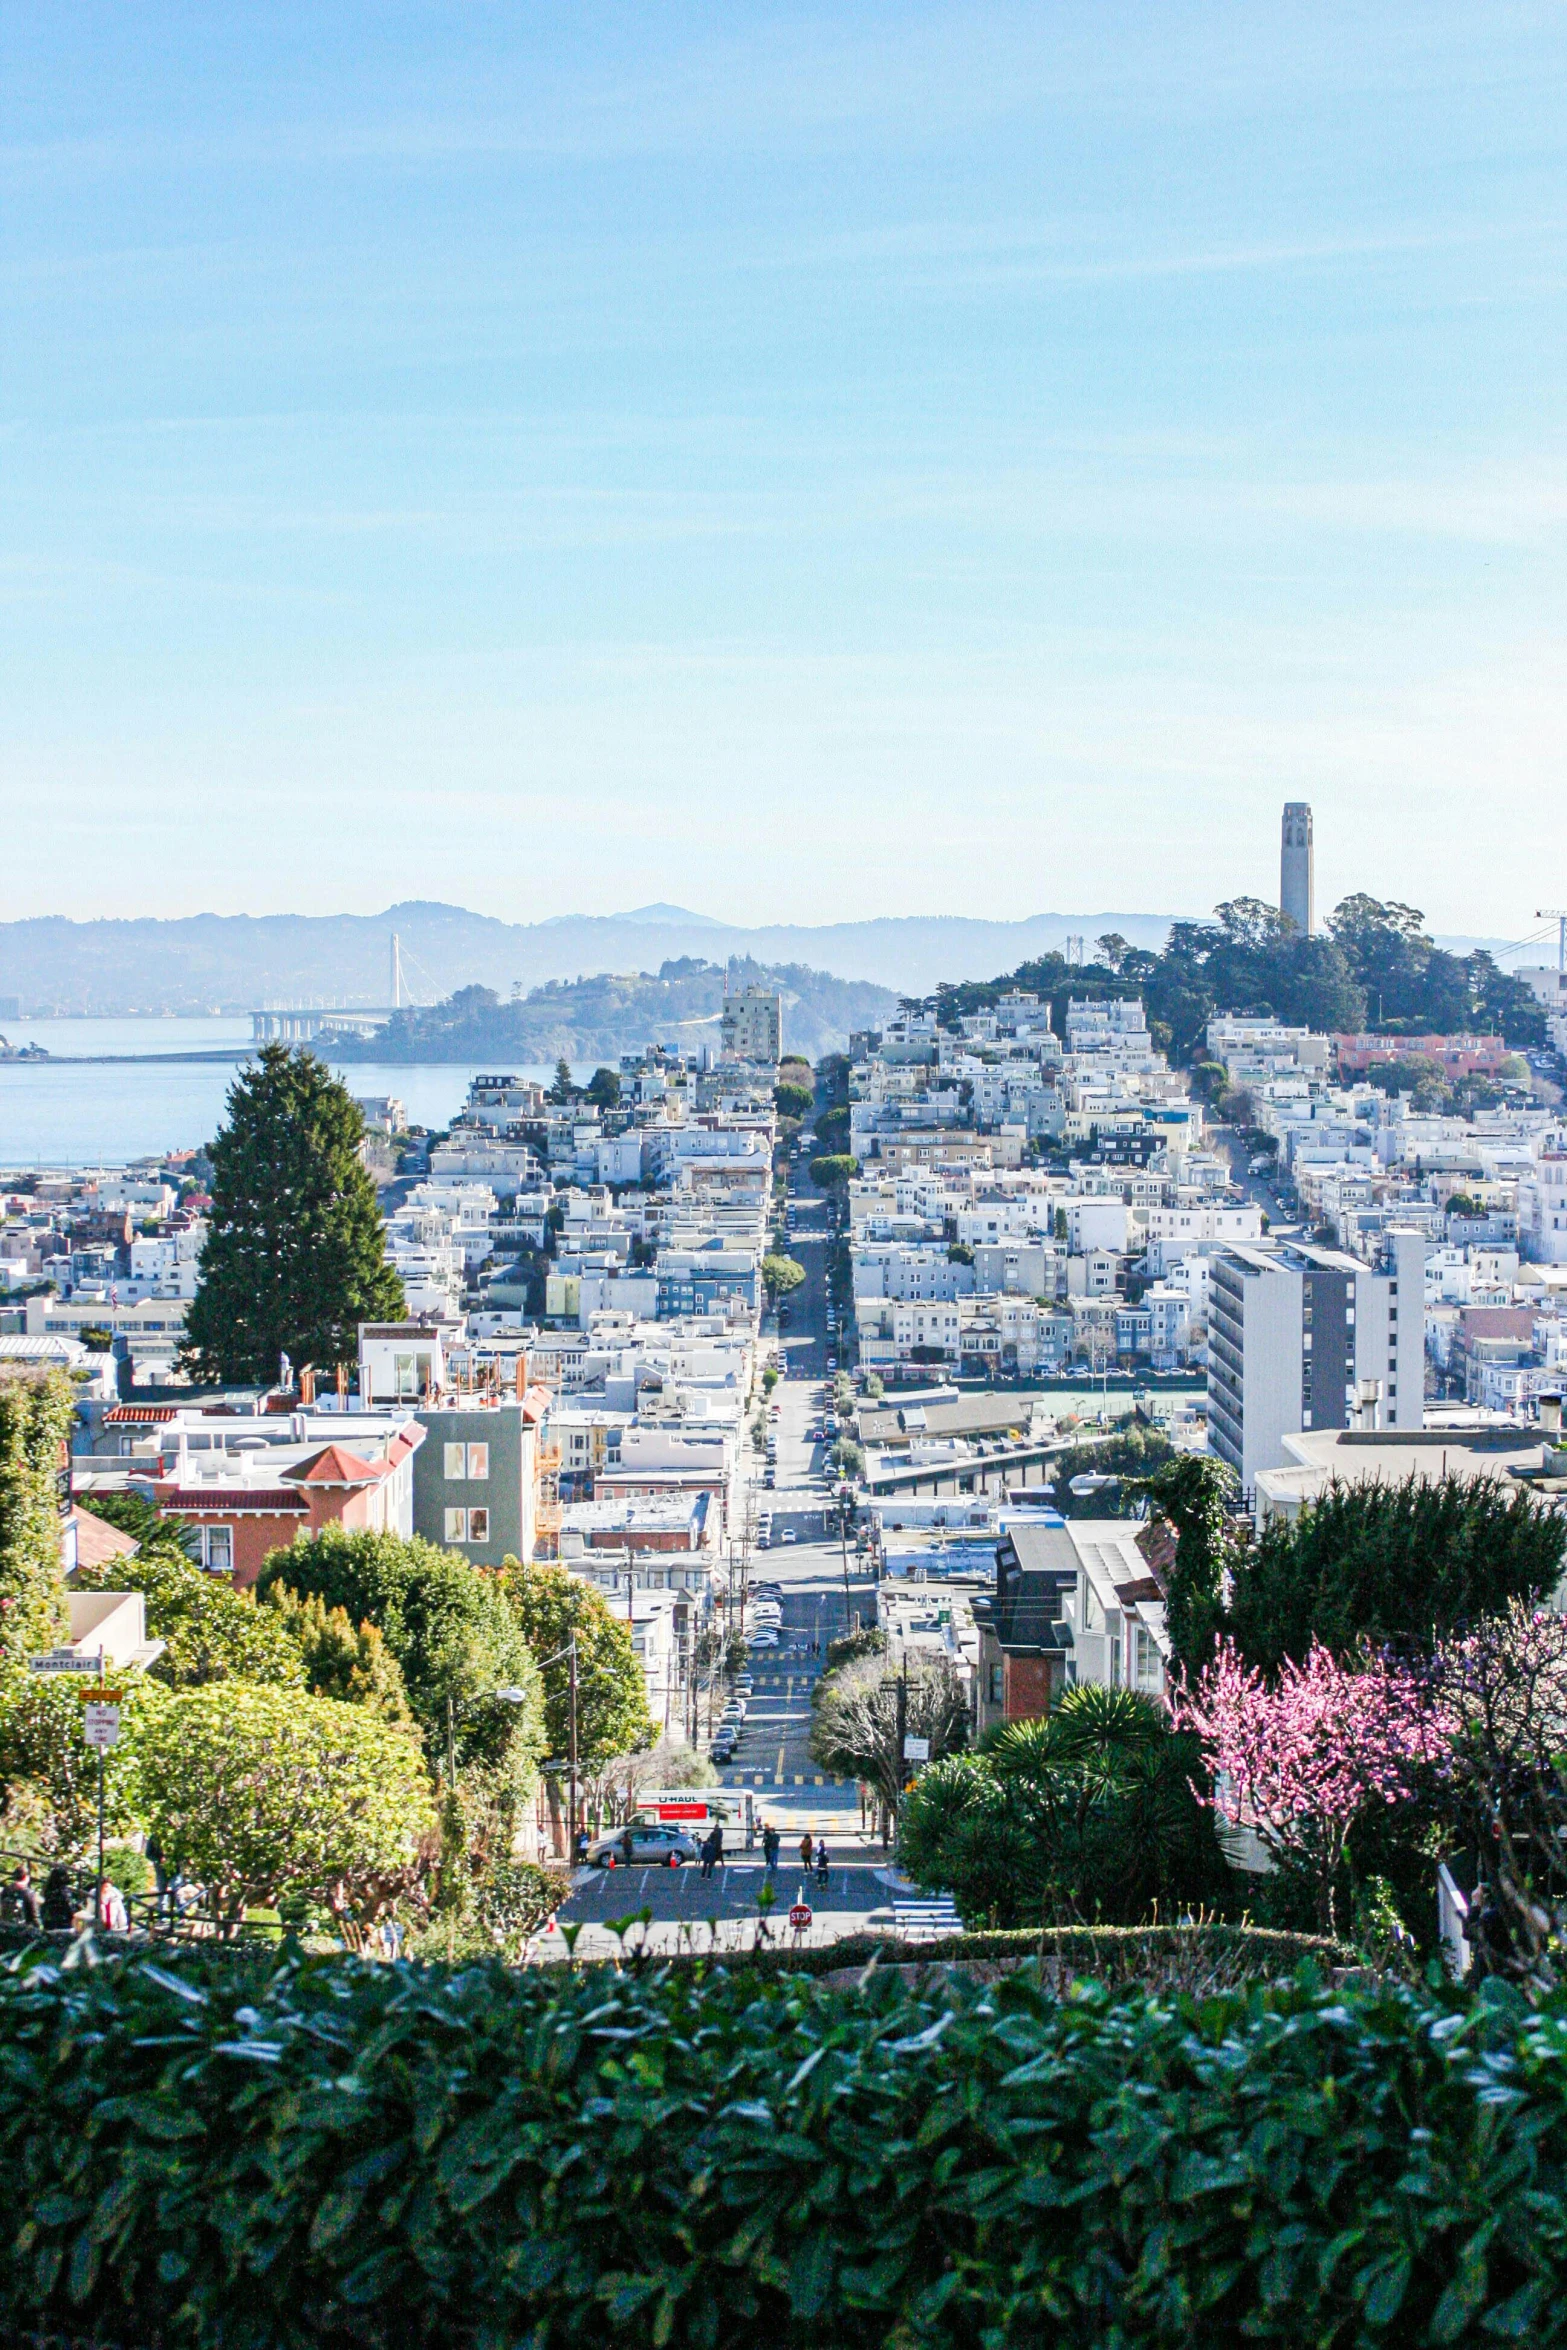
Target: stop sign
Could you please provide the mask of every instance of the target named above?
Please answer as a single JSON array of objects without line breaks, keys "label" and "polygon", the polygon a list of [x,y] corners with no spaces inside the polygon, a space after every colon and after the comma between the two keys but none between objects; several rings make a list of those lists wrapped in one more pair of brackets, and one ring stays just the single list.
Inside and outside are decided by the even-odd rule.
[{"label": "stop sign", "polygon": [[812,1923],[813,1913],[809,1905],[802,1902],[792,1906],[789,1913],[789,1925],[795,1932],[802,1932],[808,1929]]}]

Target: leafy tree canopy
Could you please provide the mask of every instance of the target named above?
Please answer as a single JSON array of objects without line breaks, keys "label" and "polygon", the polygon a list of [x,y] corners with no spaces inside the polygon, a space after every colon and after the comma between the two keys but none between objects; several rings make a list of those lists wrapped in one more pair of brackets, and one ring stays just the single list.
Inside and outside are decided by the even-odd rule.
[{"label": "leafy tree canopy", "polygon": [[804,1266],[785,1254],[770,1253],[764,1256],[761,1267],[764,1284],[775,1299],[788,1294],[801,1285],[806,1277]]},{"label": "leafy tree canopy", "polygon": [[[1083,1517],[1121,1517],[1137,1515],[1143,1501],[1138,1481],[1172,1458],[1173,1448],[1163,1432],[1130,1419],[1107,1439],[1073,1445],[1051,1456],[1049,1467],[1054,1484],[1053,1501],[1063,1515]],[[1108,1475],[1121,1480],[1116,1485],[1099,1487],[1081,1495],[1071,1492],[1071,1479],[1084,1474]]]},{"label": "leafy tree canopy", "polygon": [[401,1318],[405,1310],[400,1277],[384,1258],[384,1229],[372,1180],[357,1154],[365,1132],[361,1114],[347,1090],[311,1052],[268,1044],[229,1089],[227,1123],[211,1146],[213,1207],[201,1259],[201,1284],[187,1311],[185,1361],[196,1377],[213,1382],[273,1382],[282,1356],[326,1370],[356,1359],[359,1322]]},{"label": "leafy tree canopy", "polygon": [[[27,1847],[52,1860],[76,1861],[88,1852],[97,1837],[98,1757],[83,1738],[82,1711],[74,1681],[66,1676],[37,1677],[22,1672],[0,1678],[0,1819],[7,1841]],[[121,1741],[105,1755],[105,1825],[109,1835],[124,1835],[137,1824],[136,1777],[132,1756],[135,1728],[148,1693],[144,1677],[134,1674],[127,1689]]]},{"label": "leafy tree canopy", "polygon": [[847,1105],[840,1105],[820,1113],[815,1121],[818,1155],[840,1155],[847,1150],[850,1126],[850,1111]]},{"label": "leafy tree canopy", "polygon": [[1341,1659],[1360,1643],[1427,1646],[1466,1624],[1504,1613],[1512,1601],[1538,1602],[1554,1587],[1562,1570],[1567,1524],[1524,1492],[1505,1488],[1496,1480],[1448,1477],[1430,1484],[1413,1477],[1396,1486],[1377,1484],[1332,1489],[1292,1521],[1273,1519],[1256,1544],[1235,1557],[1227,1625],[1247,1663],[1271,1671],[1287,1657],[1303,1664],[1315,1639]]},{"label": "leafy tree canopy", "polygon": [[928,1739],[932,1759],[958,1751],[967,1741],[969,1716],[966,1697],[959,1679],[944,1657],[911,1665],[905,1677],[893,1668],[890,1657],[872,1653],[821,1675],[813,1695],[814,1714],[810,1736],[810,1753],[825,1771],[863,1781],[874,1788],[887,1811],[896,1810],[907,1771],[897,1743],[901,1679],[903,1688],[904,1732]]},{"label": "leafy tree canopy", "polygon": [[404,1881],[435,1824],[429,1781],[417,1744],[368,1709],[300,1692],[232,1683],[171,1693],[151,1707],[136,1739],[142,1812],[169,1866],[208,1886],[223,1915],[236,1923],[250,1904],[318,1904],[350,1916],[374,1904],[388,1882]]},{"label": "leafy tree canopy", "polygon": [[0,1382],[0,1668],[22,1668],[29,1653],[51,1646],[68,1624],[60,1551],[60,1477],[76,1412],[70,1383],[57,1372],[42,1377],[7,1378]]},{"label": "leafy tree canopy", "polygon": [[1168,1520],[1177,1540],[1176,1556],[1168,1577],[1168,1626],[1176,1669],[1193,1675],[1209,1662],[1223,1621],[1225,1580],[1235,1558],[1228,1514],[1238,1492],[1238,1482],[1225,1463],[1212,1456],[1183,1454],[1172,1457],[1148,1479],[1147,1490],[1157,1510]]},{"label": "leafy tree canopy", "polygon": [[[505,1756],[529,1765],[542,1748],[542,1712],[534,1656],[498,1578],[417,1537],[329,1528],[313,1539],[273,1552],[263,1564],[257,1587],[263,1600],[276,1583],[321,1597],[328,1609],[342,1608],[353,1626],[368,1622],[381,1633],[403,1676],[410,1706],[432,1752],[445,1752],[450,1701],[458,1763],[496,1764]],[[489,1698],[489,1692],[514,1685],[533,1693],[523,1706]]]},{"label": "leafy tree canopy", "polygon": [[775,1108],[781,1116],[803,1119],[809,1115],[814,1101],[814,1088],[808,1085],[782,1081],[774,1089]]},{"label": "leafy tree canopy", "polygon": [[283,1583],[274,1583],[268,1589],[264,1613],[275,1618],[296,1646],[307,1685],[315,1694],[366,1705],[389,1722],[413,1724],[403,1674],[380,1631],[368,1620],[355,1627],[345,1608],[329,1608],[319,1594],[299,1595]]},{"label": "leafy tree canopy", "polygon": [[844,1188],[859,1172],[858,1161],[849,1153],[833,1153],[813,1157],[809,1163],[812,1180],[819,1188],[827,1190]]},{"label": "leafy tree canopy", "polygon": [[590,1772],[614,1757],[631,1754],[653,1744],[655,1726],[647,1708],[645,1678],[626,1624],[612,1612],[601,1593],[557,1565],[537,1564],[526,1569],[509,1560],[502,1571],[501,1587],[541,1673],[548,1754],[556,1759],[568,1755],[570,1728],[570,1658],[559,1653],[575,1635],[577,1651],[577,1732],[579,1771]]},{"label": "leafy tree canopy", "polygon": [[1263,1012],[1328,1033],[1397,1026],[1426,1032],[1499,1031],[1511,1046],[1545,1042],[1544,1012],[1525,982],[1504,973],[1483,949],[1462,958],[1434,946],[1416,909],[1356,894],[1336,908],[1322,935],[1302,938],[1273,906],[1249,897],[1220,904],[1210,921],[1175,923],[1159,955],[1132,948],[1116,933],[1097,940],[1095,963],[1070,966],[1059,952],[1039,957],[994,980],[944,987],[922,1004],[950,1027],[965,1013],[992,1006],[1011,988],[1026,988],[1049,999],[1056,1032],[1062,1035],[1068,998],[1143,995],[1151,1024],[1169,1030],[1172,1055],[1183,1064],[1200,1057],[1207,1020],[1217,1012]]}]

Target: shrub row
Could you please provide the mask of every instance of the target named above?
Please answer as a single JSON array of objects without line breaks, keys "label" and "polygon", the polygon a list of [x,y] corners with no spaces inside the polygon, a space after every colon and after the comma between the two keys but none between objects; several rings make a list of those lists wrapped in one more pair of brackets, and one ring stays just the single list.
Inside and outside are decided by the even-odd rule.
[{"label": "shrub row", "polygon": [[[822,1977],[852,1968],[1043,1960],[1050,1978],[1090,1976],[1115,1984],[1228,1987],[1286,1977],[1305,1960],[1331,1970],[1355,1964],[1357,1955],[1350,1946],[1328,1938],[1235,1924],[1215,1923],[1195,1926],[1030,1928],[959,1933],[934,1942],[904,1943],[887,1934],[858,1933],[829,1944],[793,1948],[785,1944],[723,1953],[722,1964],[730,1971]],[[673,1968],[711,1967],[712,1961],[699,1954],[663,1960]]]},{"label": "shrub row", "polygon": [[227,2350],[591,2344],[998,2350],[1010,2345],[1398,2344],[1567,2337],[1567,1998],[1541,2005],[1386,1983],[1333,1988],[1307,1967],[1291,1983],[1194,2001],[1084,1987],[1058,2000],[1021,1972],[988,1986],[930,1977],[917,1988],[874,1971],[861,1993],[751,1972],[457,1969],[238,1953],[60,1966],[38,1951],[0,1973],[0,2154],[10,2186],[0,2282],[0,2335],[39,2330]]}]

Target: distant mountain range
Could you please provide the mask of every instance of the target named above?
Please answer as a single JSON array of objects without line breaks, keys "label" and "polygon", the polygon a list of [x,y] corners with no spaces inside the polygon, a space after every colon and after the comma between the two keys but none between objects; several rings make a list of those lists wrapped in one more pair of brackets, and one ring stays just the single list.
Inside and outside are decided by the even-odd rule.
[{"label": "distant mountain range", "polygon": [[[930,994],[940,983],[993,977],[1079,936],[1090,954],[1097,936],[1118,931],[1132,946],[1161,949],[1174,916],[1126,912],[1044,913],[1012,922],[957,916],[906,916],[824,925],[740,926],[661,902],[613,916],[562,915],[518,925],[439,903],[410,900],[369,916],[221,916],[76,922],[56,916],[0,924],[0,998],[19,997],[22,1015],[229,1012],[292,1004],[390,1005],[392,941],[400,940],[404,1000],[431,1005],[474,983],[506,995],[551,981],[606,974],[656,973],[665,962],[693,954],[715,963],[733,955],[770,967],[795,966],[910,994]],[[1458,953],[1504,941],[1440,939]]]},{"label": "distant mountain range", "polygon": [[927,994],[941,982],[994,976],[1075,936],[1117,931],[1135,946],[1160,947],[1173,917],[1130,913],[1043,914],[1010,923],[963,917],[908,916],[820,926],[786,925],[748,928],[661,903],[616,916],[564,915],[517,925],[442,904],[412,900],[370,916],[217,916],[76,922],[53,916],[0,924],[0,997],[19,997],[22,1016],[237,1011],[292,1004],[389,1005],[391,996],[391,941],[400,941],[404,1000],[431,1005],[474,983],[506,995],[547,982],[608,973],[656,973],[666,961],[694,954],[714,963],[732,955],[772,967],[795,965],[901,992]]}]

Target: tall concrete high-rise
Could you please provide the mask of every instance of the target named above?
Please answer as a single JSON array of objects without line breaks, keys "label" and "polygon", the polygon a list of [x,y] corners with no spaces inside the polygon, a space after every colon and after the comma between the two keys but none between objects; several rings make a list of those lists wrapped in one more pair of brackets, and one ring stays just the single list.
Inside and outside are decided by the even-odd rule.
[{"label": "tall concrete high-rise", "polygon": [[1287,920],[1300,932],[1309,936],[1314,926],[1314,863],[1312,809],[1308,803],[1294,802],[1284,804],[1282,824],[1280,907]]}]

